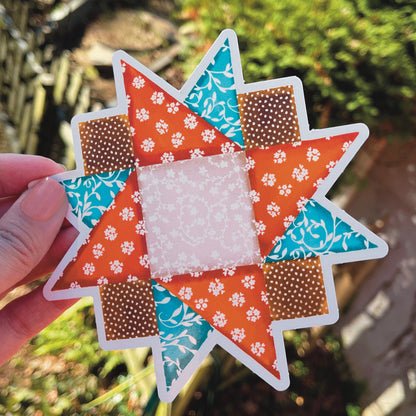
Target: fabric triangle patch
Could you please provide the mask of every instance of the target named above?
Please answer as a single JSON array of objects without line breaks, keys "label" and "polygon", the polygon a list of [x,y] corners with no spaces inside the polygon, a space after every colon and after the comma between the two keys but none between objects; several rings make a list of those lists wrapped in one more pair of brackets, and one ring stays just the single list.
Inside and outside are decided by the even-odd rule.
[{"label": "fabric triangle patch", "polygon": [[209,334],[213,331],[211,325],[178,298],[173,295],[163,286],[152,280],[153,294],[156,307],[156,313],[159,332],[164,370],[168,391],[176,381],[193,358],[197,355],[200,348],[207,339]]},{"label": "fabric triangle patch", "polygon": [[283,236],[277,243],[265,261],[270,262],[285,260],[291,260],[335,253],[345,253],[347,252],[371,249],[378,247],[371,240],[354,229],[355,219],[350,223],[346,222],[324,207],[312,198],[302,209],[300,213],[288,228]]},{"label": "fabric triangle patch", "polygon": [[277,369],[276,352],[271,327],[271,321],[264,275],[262,269],[259,265],[252,265],[226,269],[176,276],[168,280],[158,282],[204,318],[214,328],[231,340],[243,351],[255,360],[276,377],[281,378]]},{"label": "fabric triangle patch", "polygon": [[277,239],[283,236],[286,230],[295,219],[299,212],[316,191],[319,186],[337,164],[359,133],[352,133],[289,144],[278,145],[263,149],[250,149],[246,150],[249,168],[248,173],[251,186],[251,194],[261,254],[266,257],[276,244]]},{"label": "fabric triangle patch", "polygon": [[185,104],[193,111],[203,118],[233,141],[243,147],[244,143],[241,127],[239,110],[230,50],[229,40],[227,38],[197,81],[185,100]]},{"label": "fabric triangle patch", "polygon": [[128,64],[122,61],[124,81],[128,104],[128,111],[132,136],[134,157],[138,166],[144,166],[224,153],[239,150],[238,146],[213,126],[165,91],[142,73]]},{"label": "fabric triangle patch", "polygon": [[78,252],[76,257],[65,268],[62,275],[54,285],[53,290],[60,290],[70,288],[95,286],[110,283],[119,283],[131,280],[150,279],[150,274],[143,217],[142,213],[136,172],[134,170],[128,178],[124,188],[119,191],[113,202],[101,217]]}]

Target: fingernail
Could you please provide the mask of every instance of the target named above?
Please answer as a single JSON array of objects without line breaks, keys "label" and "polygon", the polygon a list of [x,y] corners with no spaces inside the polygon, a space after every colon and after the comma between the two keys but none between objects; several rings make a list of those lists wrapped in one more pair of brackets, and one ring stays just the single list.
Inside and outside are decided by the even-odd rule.
[{"label": "fingernail", "polygon": [[35,183],[31,183],[29,188],[26,192],[20,206],[21,210],[32,219],[36,221],[44,222],[50,219],[53,215],[59,211],[66,200],[65,191],[59,183],[52,179],[47,178],[39,180]]}]

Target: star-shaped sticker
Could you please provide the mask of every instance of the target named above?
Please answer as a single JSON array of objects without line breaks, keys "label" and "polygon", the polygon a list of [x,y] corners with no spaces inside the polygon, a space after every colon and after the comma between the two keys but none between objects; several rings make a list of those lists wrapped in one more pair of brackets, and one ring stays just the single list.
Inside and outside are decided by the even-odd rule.
[{"label": "star-shaped sticker", "polygon": [[233,31],[227,30],[221,34],[185,85],[178,91],[125,53],[117,51],[113,60],[118,103],[116,108],[78,116],[73,119],[74,145],[77,157],[77,169],[55,177],[65,186],[71,207],[67,216],[81,233],[46,285],[44,294],[50,299],[93,297],[100,343],[105,350],[152,346],[160,399],[172,401],[212,348],[219,344],[276,389],[286,389],[289,382],[282,332],[286,330],[334,323],[338,316],[331,266],[336,263],[382,257],[388,252],[384,242],[324,197],[327,192],[368,136],[368,129],[361,124],[309,131],[301,81],[296,76],[245,85],[243,80],[236,37]]}]

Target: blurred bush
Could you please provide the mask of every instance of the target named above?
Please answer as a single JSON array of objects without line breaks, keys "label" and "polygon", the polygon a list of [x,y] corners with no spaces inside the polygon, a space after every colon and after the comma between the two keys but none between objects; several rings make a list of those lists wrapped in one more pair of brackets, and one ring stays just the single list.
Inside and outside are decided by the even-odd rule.
[{"label": "blurred bush", "polygon": [[277,1],[273,0],[177,0],[179,10],[177,16],[183,21],[182,30],[185,40],[186,70],[189,74],[209,46],[206,40],[213,41],[224,28],[233,28],[238,35],[245,80],[249,82],[292,75],[298,75],[303,80],[311,128],[351,122],[364,122],[377,134],[387,136],[391,134],[405,136],[414,134],[415,118],[416,62],[416,0],[312,0],[305,2],[294,0]]}]

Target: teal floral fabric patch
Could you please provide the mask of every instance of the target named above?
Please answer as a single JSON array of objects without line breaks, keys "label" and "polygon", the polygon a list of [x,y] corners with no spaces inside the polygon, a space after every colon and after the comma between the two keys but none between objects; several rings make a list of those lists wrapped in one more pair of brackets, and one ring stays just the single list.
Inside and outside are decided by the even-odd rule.
[{"label": "teal floral fabric patch", "polygon": [[125,182],[133,170],[133,169],[122,170],[85,176],[60,182],[64,186],[72,212],[78,218],[89,228],[93,228],[105,211],[113,201],[116,195],[124,186]]},{"label": "teal floral fabric patch", "polygon": [[174,383],[179,377],[183,370],[194,357],[213,329],[210,324],[188,306],[162,286],[154,281],[152,281],[153,292],[154,296],[161,345],[161,349],[167,388],[170,389]]},{"label": "teal floral fabric patch", "polygon": [[240,121],[235,83],[231,59],[230,47],[228,39],[227,39],[214,58],[212,62],[203,73],[185,100],[185,104],[193,111],[219,130],[231,140],[237,143],[243,148],[244,144]]},{"label": "teal floral fabric patch", "polygon": [[277,243],[267,258],[265,262],[273,262],[283,260],[290,260],[299,259],[334,253],[340,253],[367,249],[378,247],[348,224],[318,203],[317,201],[310,199]]}]

